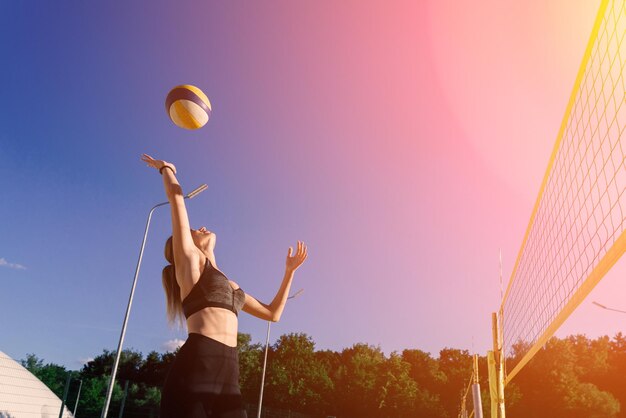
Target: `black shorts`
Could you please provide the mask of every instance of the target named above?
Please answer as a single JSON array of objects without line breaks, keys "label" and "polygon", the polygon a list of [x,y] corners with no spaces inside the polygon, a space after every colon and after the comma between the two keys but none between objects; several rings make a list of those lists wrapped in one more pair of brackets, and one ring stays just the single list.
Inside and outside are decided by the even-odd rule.
[{"label": "black shorts", "polygon": [[190,333],[188,339],[180,349],[166,378],[162,392],[160,410],[160,418],[197,418],[201,417],[222,418],[247,418],[239,387],[239,370],[237,348],[231,347],[200,334]]}]

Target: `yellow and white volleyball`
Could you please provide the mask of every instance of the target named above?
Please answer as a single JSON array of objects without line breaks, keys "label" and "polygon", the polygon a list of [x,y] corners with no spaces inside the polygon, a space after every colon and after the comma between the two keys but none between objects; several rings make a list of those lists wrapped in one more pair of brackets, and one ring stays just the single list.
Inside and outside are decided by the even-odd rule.
[{"label": "yellow and white volleyball", "polygon": [[211,104],[207,96],[198,88],[192,85],[180,85],[173,88],[168,94],[166,100],[166,110],[173,123],[182,128],[191,130],[200,128],[208,122],[211,114]]}]

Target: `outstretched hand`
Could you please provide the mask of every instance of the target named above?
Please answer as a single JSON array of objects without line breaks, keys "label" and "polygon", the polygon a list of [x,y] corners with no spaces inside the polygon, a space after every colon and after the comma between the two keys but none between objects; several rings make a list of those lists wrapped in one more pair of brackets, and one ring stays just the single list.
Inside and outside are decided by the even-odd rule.
[{"label": "outstretched hand", "polygon": [[142,155],[141,159],[150,167],[157,168],[155,169],[160,170],[165,166],[170,166],[175,174],[176,170],[174,165],[163,160],[157,160],[150,156],[146,154],[142,154]]},{"label": "outstretched hand", "polygon": [[298,241],[297,249],[295,254],[293,254],[293,248],[289,247],[288,253],[286,261],[286,266],[287,270],[291,271],[295,271],[306,259],[308,255],[306,245],[302,241]]}]

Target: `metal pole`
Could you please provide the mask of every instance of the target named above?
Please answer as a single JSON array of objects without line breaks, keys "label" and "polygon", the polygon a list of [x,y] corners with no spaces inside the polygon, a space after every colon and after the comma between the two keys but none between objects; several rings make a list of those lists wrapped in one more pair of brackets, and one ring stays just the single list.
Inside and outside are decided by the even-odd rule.
[{"label": "metal pole", "polygon": [[608,307],[597,302],[593,301],[592,303],[597,306],[601,308],[606,310],[613,311],[626,314],[626,311],[612,308]]},{"label": "metal pole", "polygon": [[74,411],[73,414],[75,418],[79,401],[80,397],[80,395],[82,387],[82,379],[78,380],[80,381],[78,392],[75,405]]},{"label": "metal pole", "polygon": [[[266,370],[267,358],[269,346],[270,329],[271,321],[268,321],[268,325],[266,341],[266,345],[264,359],[261,384],[260,391],[259,402],[257,414],[257,418],[261,417],[262,404],[264,388],[264,382]],[[303,291],[303,289],[300,289],[294,294],[288,297],[287,299],[292,299],[299,296]]]},{"label": "metal pole", "polygon": [[140,250],[140,252],[137,264],[125,315],[116,353],[116,355],[111,375],[108,386],[106,400],[102,411],[101,418],[106,418],[108,411],[111,399],[116,374],[120,359],[126,330],[135,290],[146,241],[150,223],[153,212],[158,207],[168,204],[170,202],[164,202],[154,206],[149,213]]},{"label": "metal pole", "polygon": [[[156,208],[169,204],[169,201],[157,204],[150,210],[145,229],[134,277],[123,323],[115,359],[111,375],[108,386],[106,398],[104,406],[102,410],[101,418],[106,418],[110,403],[119,361],[121,356],[122,348],[135,290],[146,241],[151,218],[153,213]],[[185,196],[185,199],[194,197],[208,187],[205,183]]]},{"label": "metal pole", "polygon": [[59,418],[62,418],[65,404],[67,397],[71,380],[71,372],[68,374],[64,390],[64,393],[61,405],[59,416]]},{"label": "metal pole", "polygon": [[264,387],[264,383],[266,368],[268,351],[269,347],[270,329],[271,321],[268,321],[267,333],[266,342],[265,352],[263,365],[262,378],[260,390],[258,409],[257,414],[257,418],[261,417],[262,404]]},{"label": "metal pole", "polygon": [[497,390],[497,418],[505,418],[504,382],[504,369],[503,365],[504,361],[502,349],[501,336],[497,313],[492,313],[493,348],[496,372]]},{"label": "metal pole", "polygon": [[474,356],[474,368],[472,389],[474,417],[477,418],[483,418],[482,400],[481,398],[479,381],[478,372],[478,356],[476,353]]},{"label": "metal pole", "polygon": [[473,416],[476,418],[483,418],[482,401],[481,399],[480,386],[478,383],[472,384],[473,406],[474,412]]},{"label": "metal pole", "polygon": [[492,322],[493,352],[495,364],[496,386],[496,416],[492,418],[502,418],[500,414],[500,383],[501,379],[500,372],[500,352],[498,332],[498,322],[497,313],[493,312],[492,315]]}]

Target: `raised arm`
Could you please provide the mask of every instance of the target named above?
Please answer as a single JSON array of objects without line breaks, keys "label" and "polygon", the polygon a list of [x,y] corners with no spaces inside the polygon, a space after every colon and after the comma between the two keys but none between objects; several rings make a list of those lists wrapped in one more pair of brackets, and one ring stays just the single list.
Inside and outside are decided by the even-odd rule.
[{"label": "raised arm", "polygon": [[176,177],[176,169],[174,165],[161,160],[157,160],[146,154],[142,154],[142,160],[150,166],[157,169],[162,175],[163,183],[167,197],[171,207],[173,245],[173,249],[175,264],[180,264],[191,259],[196,253],[196,248],[191,236],[189,221],[184,201],[184,196],[180,185]]},{"label": "raised arm", "polygon": [[285,273],[279,289],[271,303],[268,305],[261,302],[252,296],[246,293],[245,304],[243,310],[248,313],[262,319],[275,322],[279,321],[286,303],[294,276],[296,270],[306,259],[308,255],[306,246],[303,242],[298,241],[297,249],[295,255],[291,246],[287,256]]}]

